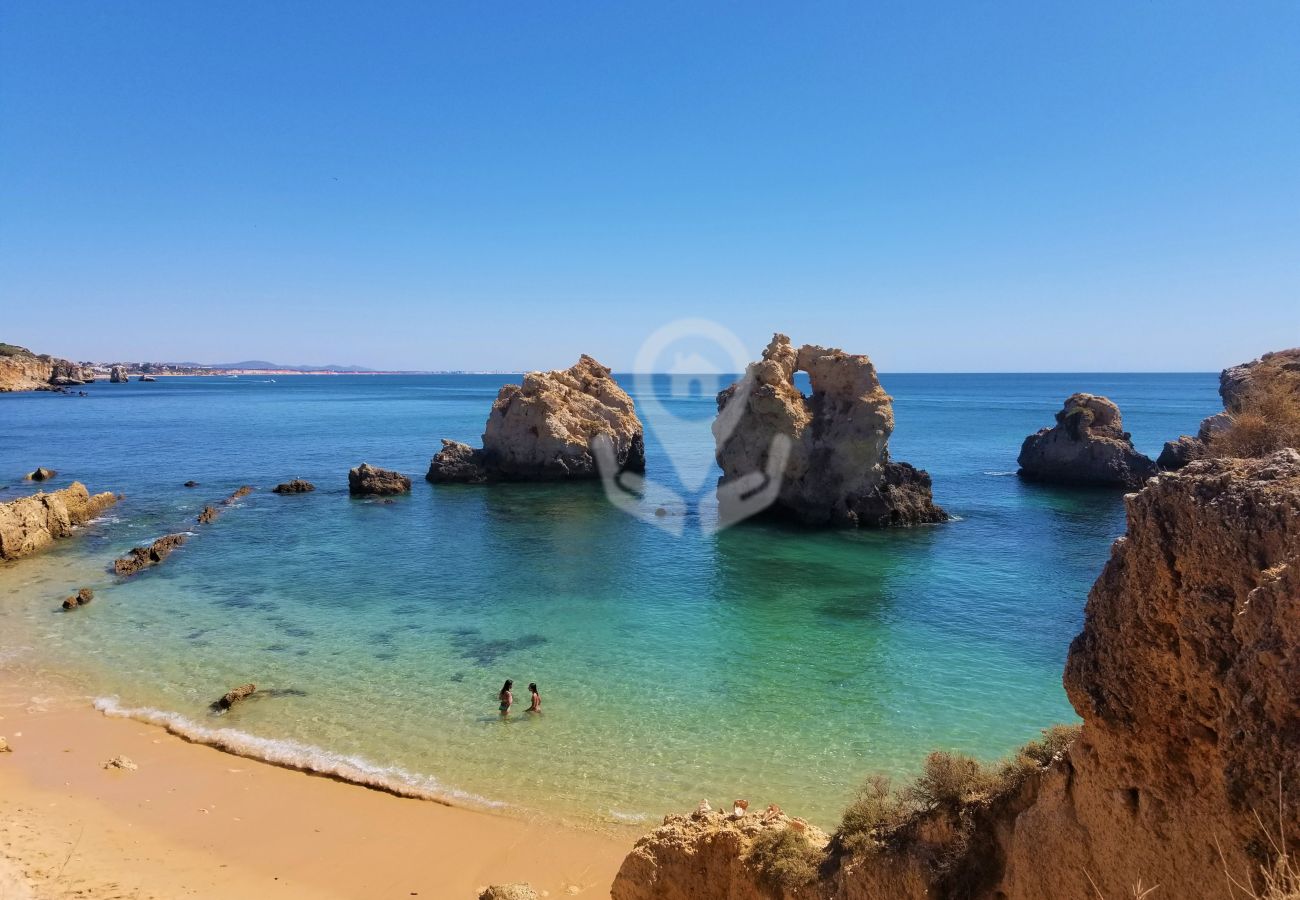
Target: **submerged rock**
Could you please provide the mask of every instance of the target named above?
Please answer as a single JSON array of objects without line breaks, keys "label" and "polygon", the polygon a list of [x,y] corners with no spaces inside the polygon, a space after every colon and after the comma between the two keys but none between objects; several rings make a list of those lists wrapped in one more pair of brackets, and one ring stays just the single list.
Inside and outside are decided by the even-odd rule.
[{"label": "submerged rock", "polygon": [[226,506],[232,505],[237,500],[249,494],[254,491],[254,487],[249,485],[245,485],[238,488],[230,495],[221,502]]},{"label": "submerged rock", "polygon": [[87,604],[94,599],[94,591],[87,587],[82,587],[77,594],[65,598],[62,604],[62,608],[66,610],[71,610]]},{"label": "submerged rock", "polygon": [[[724,517],[742,504],[738,488],[780,463],[771,456],[788,450],[788,459],[779,472],[767,472],[780,481],[771,510],[807,524],[866,527],[906,526],[947,521],[948,515],[933,502],[930,476],[924,471],[890,459],[887,444],[894,427],[891,398],[883,391],[869,357],[807,344],[795,351],[786,335],[776,333],[759,361],[750,365],[743,379],[718,393],[718,417],[713,426],[717,460],[723,474],[719,482],[719,502]],[[805,397],[794,385],[794,374],[800,370],[809,374],[813,393]]]},{"label": "submerged rock", "polygon": [[185,482],[183,486],[187,488],[193,488],[199,486],[200,484],[198,481],[190,480]]},{"label": "submerged rock", "polygon": [[175,549],[183,544],[189,537],[183,533],[175,533],[158,539],[146,546],[135,547],[125,556],[116,560],[114,564],[114,573],[123,576],[131,576],[146,568],[161,563]]},{"label": "submerged rock", "polygon": [[288,482],[282,483],[273,488],[272,492],[278,494],[290,494],[311,492],[315,490],[314,484],[301,479],[295,479]]},{"label": "submerged rock", "polygon": [[215,710],[227,710],[255,693],[257,689],[255,683],[245,683],[229,691],[211,705]]},{"label": "submerged rock", "polygon": [[1018,458],[1020,476],[1027,480],[1062,484],[1137,487],[1158,471],[1155,462],[1134,448],[1129,433],[1123,431],[1121,415],[1117,406],[1107,398],[1084,393],[1076,393],[1067,398],[1062,410],[1056,413],[1056,426],[1043,429],[1025,439]]},{"label": "submerged rock", "polygon": [[38,482],[49,480],[57,476],[57,472],[43,467],[39,467],[24,477],[27,480]]},{"label": "submerged rock", "polygon": [[47,547],[57,539],[71,534],[76,527],[84,524],[118,501],[119,497],[107,492],[91,496],[81,482],[74,482],[67,488],[50,492],[44,492],[5,503],[0,503],[0,559],[14,559],[37,552]]},{"label": "submerged rock", "polygon": [[363,496],[370,495],[385,496],[409,492],[411,485],[411,478],[394,471],[373,467],[366,463],[348,471],[349,490],[352,495]]},{"label": "submerged rock", "polygon": [[442,440],[443,447],[432,460],[426,478],[429,482],[550,481],[600,478],[592,442],[598,435],[609,439],[618,471],[645,471],[644,431],[631,399],[612,377],[610,369],[585,354],[570,369],[526,374],[521,385],[503,385],[487,419],[481,451],[459,442]]}]

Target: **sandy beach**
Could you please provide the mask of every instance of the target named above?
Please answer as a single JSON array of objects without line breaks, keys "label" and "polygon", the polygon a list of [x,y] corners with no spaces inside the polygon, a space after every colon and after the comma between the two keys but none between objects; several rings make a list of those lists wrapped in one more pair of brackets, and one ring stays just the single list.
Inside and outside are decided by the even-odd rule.
[{"label": "sandy beach", "polygon": [[[311,898],[466,898],[490,883],[526,881],[548,896],[604,896],[636,834],[602,834],[391,795],[234,756],[182,740],[157,727],[104,716],[75,691],[0,672],[0,730],[13,752],[0,754],[0,900],[35,898],[217,898],[250,897]],[[138,769],[105,768],[106,761],[126,756]]]}]

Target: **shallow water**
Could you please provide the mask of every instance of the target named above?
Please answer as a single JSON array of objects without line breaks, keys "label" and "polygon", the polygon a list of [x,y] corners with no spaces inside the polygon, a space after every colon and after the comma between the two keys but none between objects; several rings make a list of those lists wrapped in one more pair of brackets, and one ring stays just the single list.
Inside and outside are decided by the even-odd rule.
[{"label": "shallow water", "polygon": [[[1124,524],[1121,493],[1026,486],[1013,476],[1018,445],[1078,389],[1116,399],[1139,448],[1149,453],[1220,407],[1214,375],[883,375],[897,405],[893,455],[931,471],[937,500],[961,520],[941,526],[889,532],[806,532],[765,523],[712,532],[715,508],[706,485],[674,535],[615,509],[596,485],[431,486],[421,479],[440,436],[476,441],[502,376],[297,377],[172,380],[88,387],[90,398],[0,394],[0,498],[25,493],[21,474],[41,464],[97,489],[128,494],[108,516],[42,557],[0,567],[0,665],[80,670],[112,709],[143,709],[260,740],[248,752],[279,752],[441,794],[592,822],[645,821],[700,800],[775,802],[829,826],[864,774],[912,771],[927,750],[943,746],[994,758],[1071,714],[1059,680],[1068,642],[1079,628],[1086,593]],[[650,506],[709,472],[711,396],[674,397],[659,383],[670,420],[649,423]],[[131,546],[187,527],[199,533],[160,568],[117,582],[104,566]],[[363,460],[413,475],[414,491],[392,503],[348,498],[345,471]],[[541,683],[545,714],[498,719],[494,694],[506,676],[515,679],[518,710],[527,705],[527,681]],[[206,706],[229,687],[247,680],[280,691],[213,718]],[[209,527],[192,526],[199,509],[245,483],[259,487]],[[95,587],[97,600],[73,615],[54,612],[63,595],[83,583]],[[316,493],[280,497],[268,488],[296,476],[316,482]]]}]

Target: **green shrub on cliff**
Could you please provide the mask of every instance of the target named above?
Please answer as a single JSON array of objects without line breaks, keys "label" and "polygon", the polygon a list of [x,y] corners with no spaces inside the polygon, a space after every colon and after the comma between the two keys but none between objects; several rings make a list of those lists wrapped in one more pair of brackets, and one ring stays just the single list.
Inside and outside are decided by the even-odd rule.
[{"label": "green shrub on cliff", "polygon": [[746,858],[748,863],[754,867],[768,886],[778,891],[796,889],[807,885],[816,879],[819,867],[824,859],[824,852],[811,844],[806,834],[791,827],[767,829],[752,841]]},{"label": "green shrub on cliff", "polygon": [[837,835],[841,844],[851,851],[867,850],[881,843],[910,820],[917,811],[916,805],[894,789],[890,779],[884,776],[877,775],[869,777],[855,799],[844,812]]}]

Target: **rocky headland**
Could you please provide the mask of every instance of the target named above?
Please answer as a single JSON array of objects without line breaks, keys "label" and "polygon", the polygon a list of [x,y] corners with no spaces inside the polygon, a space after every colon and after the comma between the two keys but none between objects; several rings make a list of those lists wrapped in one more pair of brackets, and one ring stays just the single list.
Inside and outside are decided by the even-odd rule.
[{"label": "rocky headland", "polygon": [[1018,457],[1019,475],[1027,480],[1051,483],[1136,488],[1159,470],[1150,458],[1134,449],[1130,434],[1124,431],[1119,407],[1107,398],[1085,393],[1076,393],[1067,398],[1062,409],[1055,414],[1056,425],[1026,437]]},{"label": "rocky headland", "polygon": [[1286,446],[1296,446],[1300,437],[1300,347],[1265,354],[1258,359],[1221,371],[1219,392],[1224,404],[1224,411],[1205,418],[1201,423],[1196,436],[1183,435],[1165,444],[1157,461],[1161,469],[1176,470],[1199,458],[1207,456],[1244,455],[1256,456]]},{"label": "rocky headland", "polygon": [[51,390],[57,387],[90,383],[95,381],[95,375],[89,368],[67,360],[42,354],[35,354],[25,348],[0,342],[0,392],[39,390]]},{"label": "rocky headland", "polygon": [[[1300,834],[1300,536],[1300,452],[1285,449],[1261,460],[1209,459],[1158,477],[1127,498],[1127,526],[1088,597],[1083,631],[1071,645],[1063,678],[1069,699],[1083,721],[1081,729],[1054,729],[994,770],[953,754],[933,753],[916,783],[900,793],[882,781],[869,783],[829,842],[777,819],[766,823],[712,813],[670,817],[629,854],[611,891],[615,900],[805,898],[868,900],[1090,900],[1138,896],[1140,884],[1170,898],[1264,897],[1264,871],[1275,871],[1284,836]],[[1229,876],[1252,891],[1228,889]]]},{"label": "rocky headland", "polygon": [[612,378],[610,369],[585,354],[570,369],[526,374],[521,385],[503,385],[487,419],[482,449],[443,439],[442,448],[433,458],[425,479],[434,483],[484,483],[496,481],[551,481],[600,478],[591,441],[601,435],[610,441],[618,471],[645,471],[644,432],[630,396]]},{"label": "rocky headland", "polygon": [[[719,482],[719,497],[724,517],[742,502],[739,489],[772,467],[769,478],[780,483],[769,511],[813,525],[875,527],[915,525],[947,521],[948,515],[933,502],[930,477],[926,472],[890,459],[887,445],[894,426],[891,398],[882,388],[869,357],[807,344],[796,350],[786,335],[776,334],[757,362],[750,365],[743,379],[718,393],[718,414],[713,427],[717,461],[724,474]],[[812,395],[804,396],[793,383],[796,371],[808,373]],[[779,455],[787,456],[783,467]]]},{"label": "rocky headland", "polygon": [[118,501],[118,496],[108,492],[91,496],[84,485],[74,481],[69,487],[51,492],[43,492],[0,504],[0,559],[16,559],[45,549],[57,539],[68,536],[76,527],[84,524]]}]

